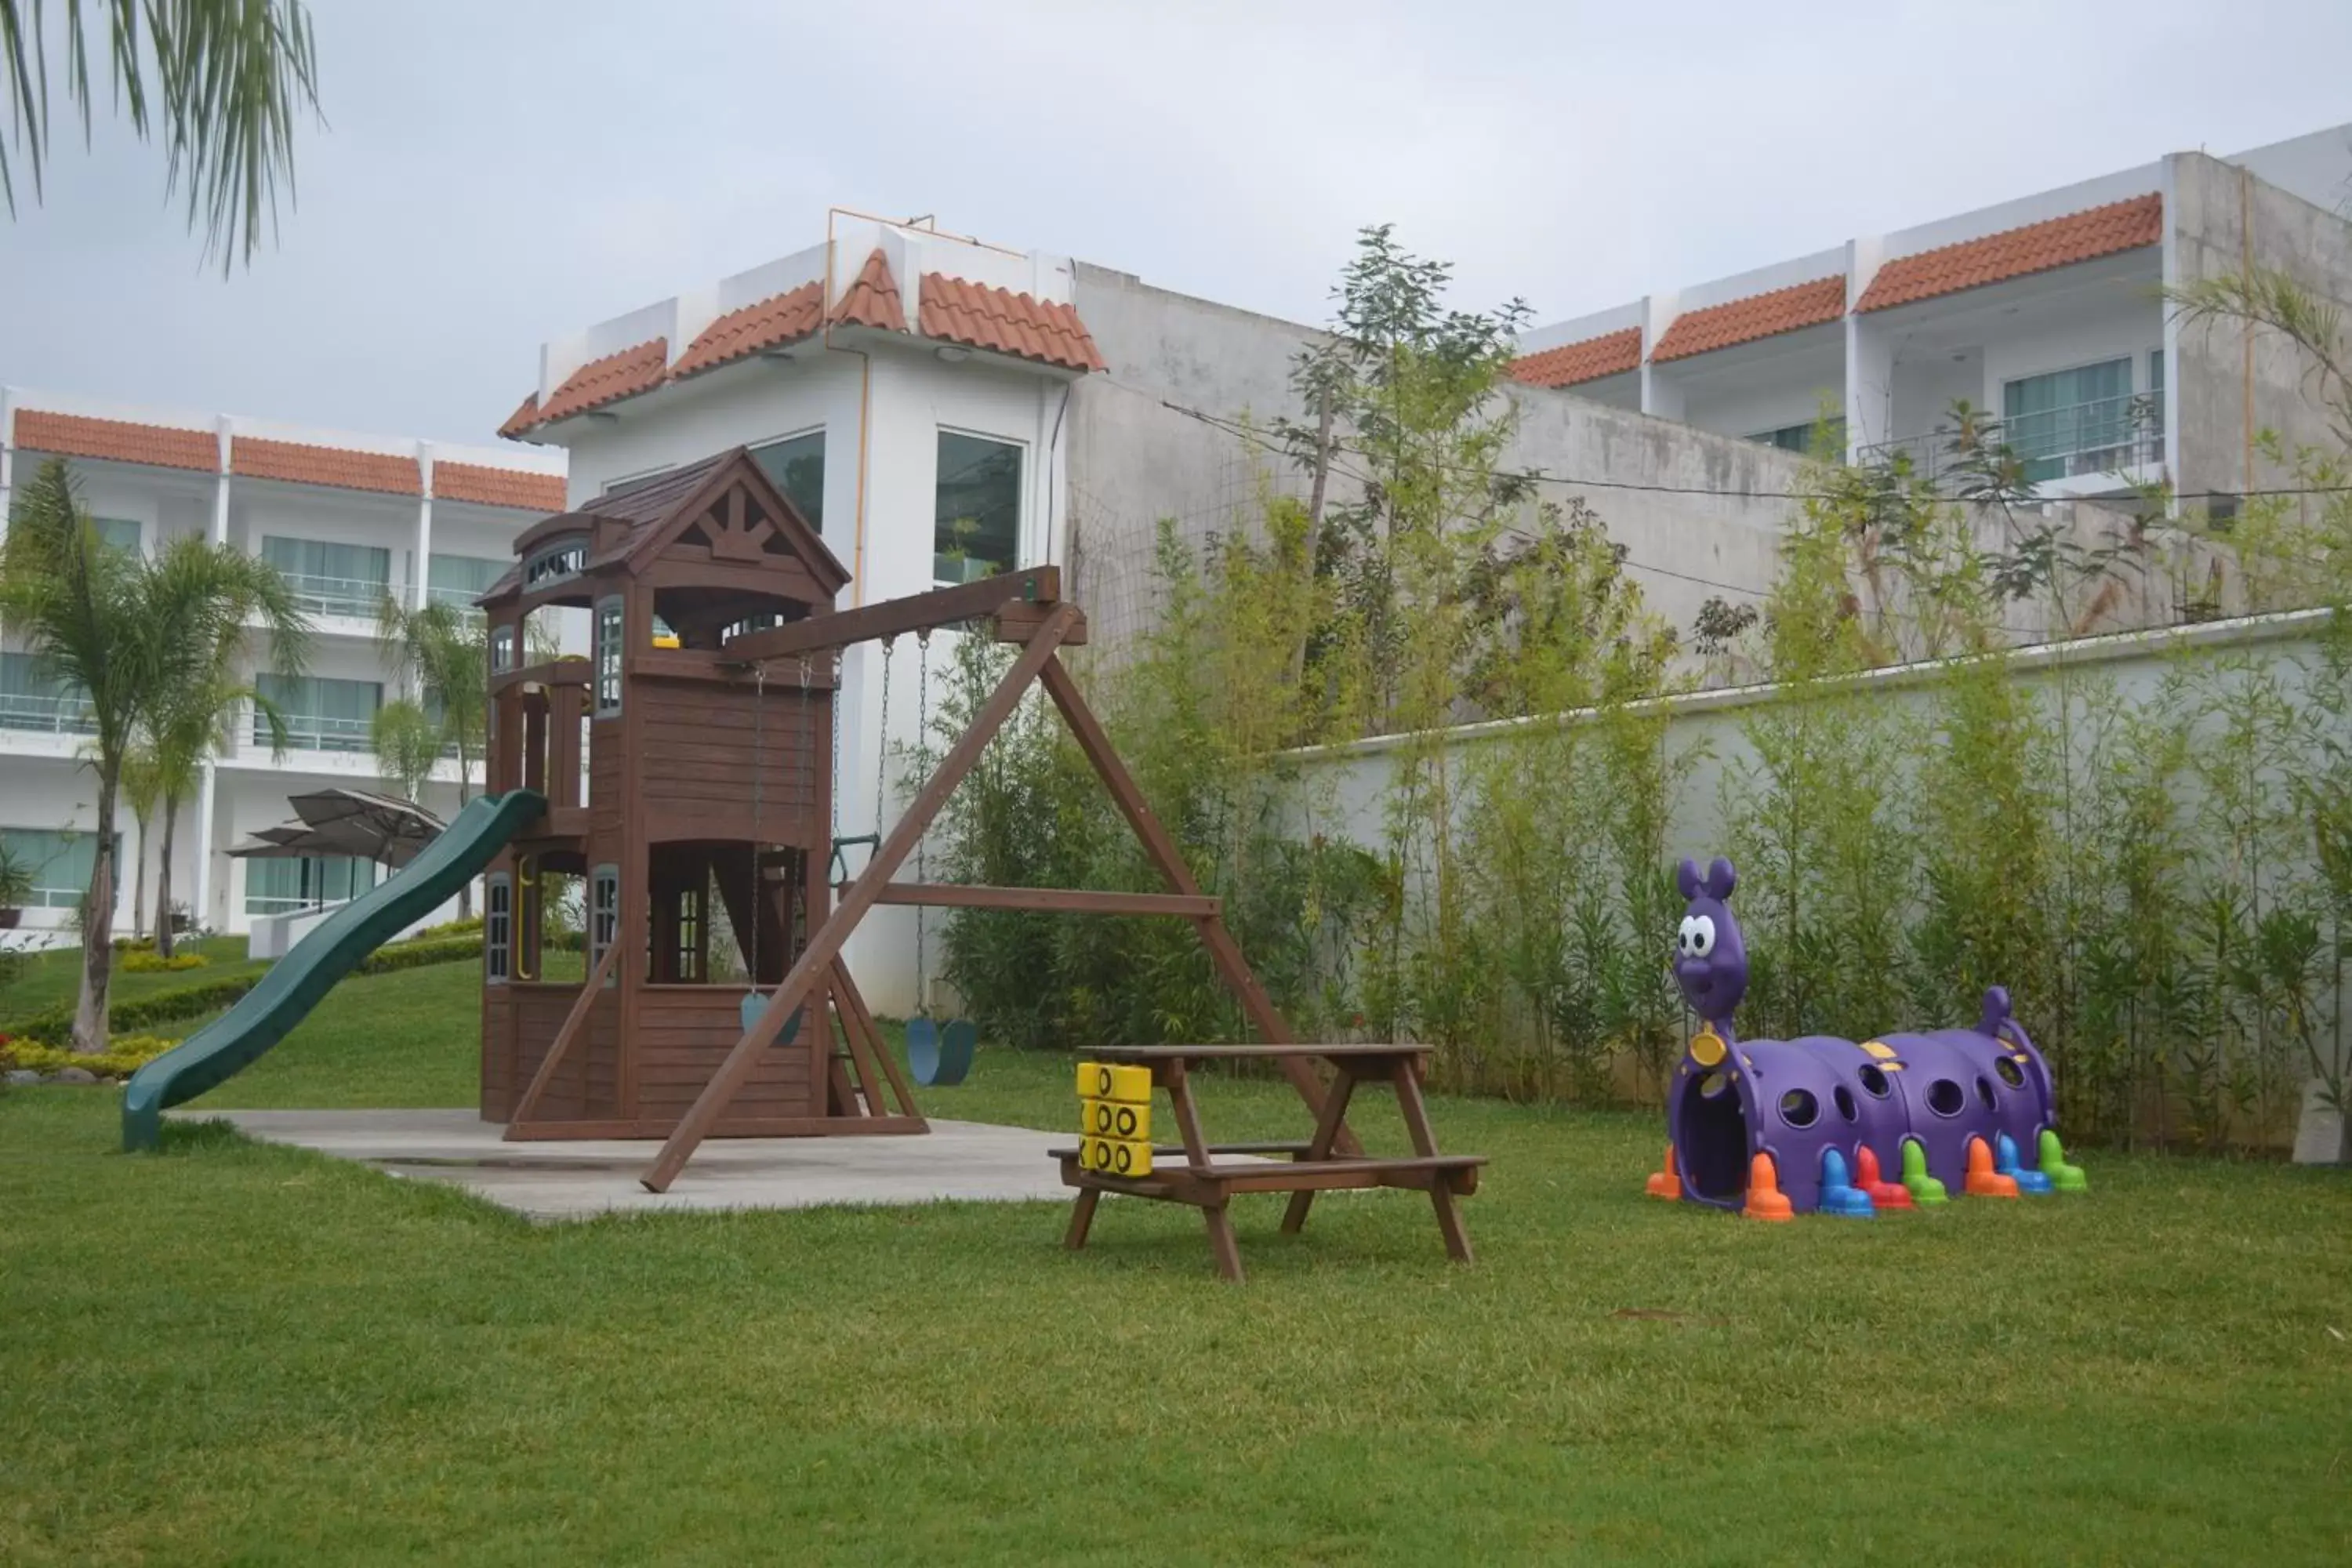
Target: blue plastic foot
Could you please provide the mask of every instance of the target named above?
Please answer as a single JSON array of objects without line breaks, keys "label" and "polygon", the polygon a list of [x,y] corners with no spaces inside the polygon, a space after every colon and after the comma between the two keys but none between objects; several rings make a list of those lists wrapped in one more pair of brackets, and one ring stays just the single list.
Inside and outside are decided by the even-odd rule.
[{"label": "blue plastic foot", "polygon": [[2012,1138],[2004,1133],[1997,1135],[1995,1150],[1996,1173],[2013,1178],[2021,1194],[2049,1194],[2053,1190],[2051,1177],[2044,1173],[2020,1169],[2017,1147]]},{"label": "blue plastic foot", "polygon": [[1838,1150],[1832,1148],[1822,1152],[1819,1212],[1850,1217],[1874,1217],[1875,1207],[1869,1194],[1852,1184],[1846,1159]]}]

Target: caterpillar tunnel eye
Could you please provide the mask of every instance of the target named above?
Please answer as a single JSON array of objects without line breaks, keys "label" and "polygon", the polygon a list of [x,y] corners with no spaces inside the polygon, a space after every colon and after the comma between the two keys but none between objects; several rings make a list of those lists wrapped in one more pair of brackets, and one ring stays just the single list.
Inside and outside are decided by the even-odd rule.
[{"label": "caterpillar tunnel eye", "polygon": [[1966,1097],[1962,1089],[1956,1081],[1948,1079],[1938,1079],[1930,1083],[1927,1097],[1928,1108],[1940,1117],[1956,1117],[1964,1109]]},{"label": "caterpillar tunnel eye", "polygon": [[1997,1072],[2004,1083],[2013,1089],[2024,1087],[2024,1073],[2016,1061],[2005,1056],[1999,1058],[1995,1064]]},{"label": "caterpillar tunnel eye", "polygon": [[1808,1127],[1817,1120],[1819,1108],[1815,1096],[1805,1089],[1790,1089],[1783,1094],[1779,1100],[1779,1113],[1787,1125],[1797,1128]]},{"label": "caterpillar tunnel eye", "polygon": [[1890,1091],[1889,1080],[1882,1068],[1874,1065],[1865,1065],[1857,1071],[1858,1080],[1864,1090],[1874,1098],[1883,1099],[1887,1097]]},{"label": "caterpillar tunnel eye", "polygon": [[1858,1118],[1857,1104],[1851,1091],[1841,1084],[1833,1091],[1833,1100],[1840,1115],[1848,1122],[1855,1121]]}]

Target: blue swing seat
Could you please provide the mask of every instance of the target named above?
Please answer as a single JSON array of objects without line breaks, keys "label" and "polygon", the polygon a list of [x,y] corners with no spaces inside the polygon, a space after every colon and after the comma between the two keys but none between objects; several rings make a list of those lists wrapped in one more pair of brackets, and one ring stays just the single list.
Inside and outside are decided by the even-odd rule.
[{"label": "blue swing seat", "polygon": [[943,1029],[929,1017],[909,1018],[905,1028],[908,1065],[917,1081],[923,1086],[956,1086],[963,1082],[972,1065],[977,1041],[976,1026],[966,1020],[951,1020]]},{"label": "blue swing seat", "polygon": [[[747,992],[740,1001],[740,1023],[742,1029],[748,1033],[762,1016],[772,997],[772,994],[753,989]],[[802,1015],[806,1010],[804,1006],[794,1010],[793,1016],[785,1022],[778,1045],[788,1045],[795,1038]]]}]

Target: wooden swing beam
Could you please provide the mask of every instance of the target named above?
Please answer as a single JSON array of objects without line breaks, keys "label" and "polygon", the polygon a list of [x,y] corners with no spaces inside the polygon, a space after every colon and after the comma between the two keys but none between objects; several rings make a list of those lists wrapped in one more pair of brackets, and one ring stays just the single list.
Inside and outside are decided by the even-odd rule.
[{"label": "wooden swing beam", "polygon": [[1087,642],[1085,618],[1062,598],[1059,568],[1045,566],[985,578],[981,581],[885,601],[853,610],[815,614],[782,626],[743,634],[726,641],[722,652],[730,662],[753,663],[954,626],[982,618],[1000,618],[1003,640],[1034,642],[1044,616],[1055,608],[1070,608],[1075,618],[1066,625],[1058,641],[1074,647]]},{"label": "wooden swing beam", "polygon": [[[1263,1039],[1271,1044],[1294,1044],[1295,1037],[1246,963],[1223,921],[1218,900],[1202,893],[1056,652],[1082,619],[1076,606],[1060,599],[1057,571],[1041,568],[750,634],[726,645],[732,658],[762,659],[976,618],[988,604],[1044,607],[1033,627],[1020,626],[1025,647],[822,925],[810,937],[761,1017],[736,1043],[640,1179],[650,1192],[666,1192],[751,1077],[789,1016],[835,966],[848,936],[868,910],[881,902],[959,902],[961,907],[1069,909],[1102,912],[1181,915],[1192,919],[1213,963]],[[893,890],[890,880],[1034,682],[1040,681],[1171,890],[1144,908],[1133,904],[1151,895],[1103,894],[1074,889],[948,889],[928,883]],[[1288,1057],[1282,1068],[1312,1112],[1321,1117],[1327,1091],[1307,1060]],[[1352,1150],[1355,1142],[1343,1123],[1334,1130],[1339,1146]],[[1083,902],[1027,903],[1037,898]],[[1000,636],[1015,630],[1000,621]]]}]

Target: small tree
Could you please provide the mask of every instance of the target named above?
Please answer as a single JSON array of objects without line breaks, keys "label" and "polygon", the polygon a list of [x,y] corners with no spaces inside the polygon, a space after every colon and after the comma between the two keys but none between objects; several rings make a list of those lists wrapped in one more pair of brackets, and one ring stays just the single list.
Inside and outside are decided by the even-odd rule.
[{"label": "small tree", "polygon": [[248,616],[268,627],[272,659],[280,672],[296,673],[308,651],[309,625],[273,567],[234,550],[195,538],[180,539],[152,560],[102,544],[63,459],[49,459],[17,493],[0,563],[0,614],[46,672],[86,693],[93,734],[82,759],[98,781],[91,879],[80,907],[84,963],[73,1031],[77,1050],[104,1049],[118,867],[117,820],[123,775],[133,748],[193,682],[215,679],[247,647]]},{"label": "small tree", "polygon": [[399,699],[379,707],[372,723],[372,746],[380,769],[410,800],[418,801],[443,753],[442,728],[421,704],[412,699]]},{"label": "small tree", "polygon": [[[452,605],[434,603],[410,609],[388,595],[380,601],[377,618],[388,666],[404,681],[415,684],[420,700],[411,703],[435,730],[434,755],[455,750],[460,808],[470,801],[473,759],[484,750],[488,707],[487,625]],[[403,745],[421,744],[413,735],[397,732],[411,721],[395,719],[394,740]],[[388,775],[414,779],[420,789],[431,768],[411,775],[388,766]],[[460,917],[470,917],[470,882],[459,893]]]}]

